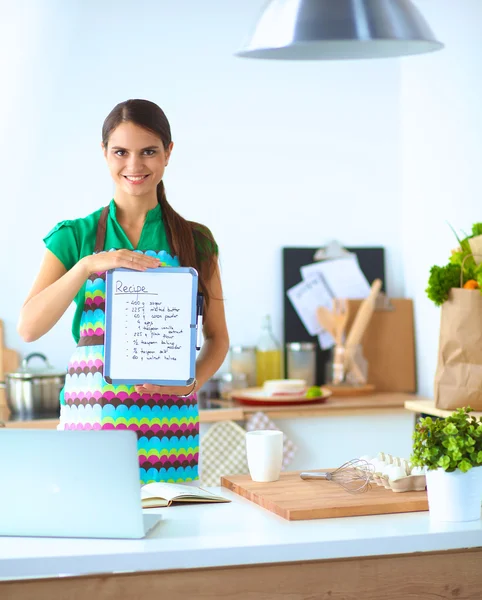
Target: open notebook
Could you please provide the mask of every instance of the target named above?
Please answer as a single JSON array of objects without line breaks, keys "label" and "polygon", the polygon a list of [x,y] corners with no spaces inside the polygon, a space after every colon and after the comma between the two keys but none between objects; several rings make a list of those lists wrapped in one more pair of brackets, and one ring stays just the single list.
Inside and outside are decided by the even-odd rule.
[{"label": "open notebook", "polygon": [[170,506],[173,503],[207,503],[230,502],[230,500],[221,496],[218,496],[208,491],[198,487],[193,487],[181,484],[157,482],[154,482],[143,485],[141,489],[142,508],[153,508]]}]

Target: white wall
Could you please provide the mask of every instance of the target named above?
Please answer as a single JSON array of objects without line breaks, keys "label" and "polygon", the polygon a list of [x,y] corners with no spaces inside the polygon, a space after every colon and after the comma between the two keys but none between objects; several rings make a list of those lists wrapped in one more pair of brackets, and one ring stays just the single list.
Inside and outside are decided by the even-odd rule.
[{"label": "white wall", "polygon": [[446,47],[442,52],[420,57],[402,66],[402,78],[403,202],[403,262],[407,296],[415,298],[419,386],[420,393],[431,397],[433,393],[433,379],[437,356],[440,311],[427,298],[425,293],[430,267],[434,264],[445,265],[452,249],[458,245],[447,223],[451,224],[458,232],[469,232],[473,223],[482,221],[481,199],[482,195],[482,110],[482,39],[481,35],[482,7],[480,0],[465,0],[457,2],[450,0],[423,3],[424,13]]},{"label": "white wall", "polygon": [[[255,344],[262,315],[271,312],[279,339],[282,330],[281,247],[288,245],[322,245],[334,237],[348,245],[381,245],[387,249],[387,281],[389,293],[397,296],[405,293],[401,220],[400,61],[390,61],[296,64],[253,61],[232,57],[257,17],[263,0],[183,0],[146,0],[140,5],[127,1],[69,0],[18,0],[6,7],[15,23],[15,33],[8,38],[8,52],[3,52],[4,90],[22,90],[7,114],[1,109],[2,128],[8,130],[0,158],[3,170],[0,252],[0,274],[4,292],[0,301],[0,317],[6,321],[6,342],[24,353],[30,350],[44,351],[56,366],[64,368],[74,344],[70,334],[71,311],[47,336],[30,345],[22,343],[15,330],[19,309],[37,271],[43,250],[42,237],[61,219],[83,216],[110,201],[112,186],[100,152],[100,132],[103,119],[116,103],[130,97],[144,97],[160,103],[170,119],[176,148],[165,179],[169,200],[185,216],[205,222],[213,231],[220,245],[229,330],[232,343]],[[6,93],[0,102],[10,101]]]},{"label": "white wall", "polygon": [[468,230],[473,222],[482,220],[478,207],[482,184],[479,163],[482,146],[481,93],[482,41],[477,30],[482,19],[481,1],[420,0],[418,4],[447,48],[432,55],[388,61],[297,64],[242,60],[231,56],[256,19],[262,0],[219,0],[171,2],[164,0],[147,0],[136,14],[127,0],[107,1],[20,0],[2,4],[0,24],[1,74],[4,92],[0,97],[0,159],[3,173],[1,202],[0,271],[1,282],[0,317],[6,321],[6,343],[22,352],[42,350],[62,369],[74,345],[70,333],[71,310],[51,333],[32,345],[23,344],[14,330],[19,309],[36,273],[43,250],[42,237],[59,219],[81,217],[109,201],[113,189],[99,149],[101,123],[114,104],[129,97],[145,97],[160,103],[170,119],[176,146],[166,179],[169,200],[184,216],[206,222],[220,243],[229,330],[233,343],[254,344],[262,314],[272,312],[277,335],[281,339],[281,246],[321,244],[335,237],[347,245],[384,245],[387,250],[387,281],[389,293],[415,298],[419,392],[431,396],[437,350],[439,311],[424,296],[430,265],[444,263],[455,241],[446,221],[458,229]]}]

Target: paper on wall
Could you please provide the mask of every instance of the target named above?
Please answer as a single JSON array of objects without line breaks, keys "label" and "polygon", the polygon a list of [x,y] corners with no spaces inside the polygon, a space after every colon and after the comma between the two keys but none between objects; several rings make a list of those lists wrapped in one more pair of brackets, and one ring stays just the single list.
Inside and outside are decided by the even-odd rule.
[{"label": "paper on wall", "polygon": [[318,339],[319,345],[322,350],[327,350],[331,348],[335,345],[335,341],[331,334],[327,331],[323,329],[321,333],[319,334],[318,335]]},{"label": "paper on wall", "polygon": [[287,294],[294,308],[307,331],[313,336],[321,333],[324,331],[317,319],[316,314],[316,310],[318,306],[324,306],[331,309],[333,300],[321,277],[316,273],[311,276],[303,280],[288,290]]},{"label": "paper on wall", "polygon": [[[346,257],[333,260],[320,261],[312,264],[303,266],[300,270],[303,280],[311,280],[314,275],[320,275],[326,286],[333,297],[341,298],[360,299],[366,298],[369,294],[370,290],[370,285],[359,266],[357,255],[353,254]],[[332,309],[331,302],[329,308]]]}]

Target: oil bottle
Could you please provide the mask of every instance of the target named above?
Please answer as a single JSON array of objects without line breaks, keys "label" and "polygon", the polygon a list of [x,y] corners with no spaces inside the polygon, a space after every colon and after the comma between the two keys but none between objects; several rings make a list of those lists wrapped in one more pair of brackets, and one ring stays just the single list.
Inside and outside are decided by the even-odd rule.
[{"label": "oil bottle", "polygon": [[281,350],[280,345],[274,337],[271,326],[271,319],[268,314],[263,318],[261,332],[256,348],[256,362],[257,386],[261,388],[266,380],[281,379]]}]

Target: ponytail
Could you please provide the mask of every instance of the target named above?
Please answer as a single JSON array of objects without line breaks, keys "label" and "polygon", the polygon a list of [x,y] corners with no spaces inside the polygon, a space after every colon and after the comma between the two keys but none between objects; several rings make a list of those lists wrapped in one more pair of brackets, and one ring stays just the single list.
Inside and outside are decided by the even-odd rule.
[{"label": "ponytail", "polygon": [[204,296],[207,305],[210,299],[207,284],[214,272],[217,249],[214,239],[208,228],[198,223],[186,220],[173,209],[167,200],[164,183],[161,179],[157,187],[157,196],[161,209],[162,217],[168,242],[173,256],[177,256],[181,266],[194,267],[198,273],[198,284],[199,290]]}]

